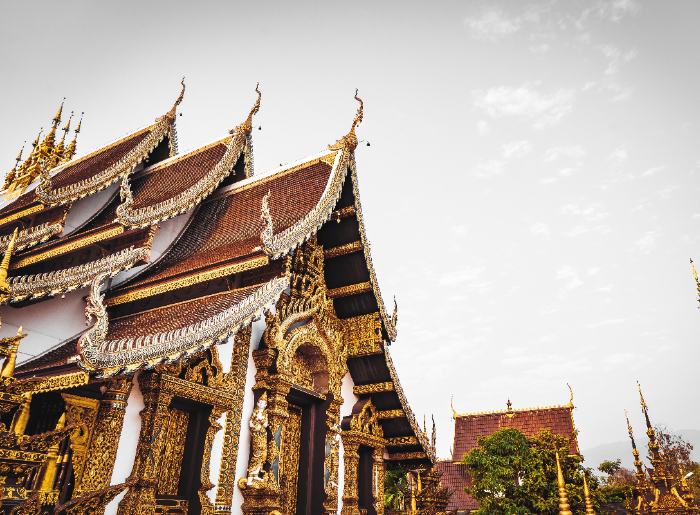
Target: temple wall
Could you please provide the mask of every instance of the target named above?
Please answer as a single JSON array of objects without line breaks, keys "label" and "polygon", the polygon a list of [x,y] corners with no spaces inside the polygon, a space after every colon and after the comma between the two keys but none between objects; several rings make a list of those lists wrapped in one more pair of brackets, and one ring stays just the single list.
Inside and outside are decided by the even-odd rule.
[{"label": "temple wall", "polygon": [[[349,372],[342,378],[341,395],[344,401],[340,408],[340,420],[342,421],[343,417],[350,415],[353,407],[360,398],[353,392],[354,382]],[[341,438],[339,449],[338,483],[338,513],[341,512],[343,503],[342,502],[344,487],[344,449]]]},{"label": "temple wall", "polygon": [[[251,335],[251,347],[249,355],[244,394],[244,401],[242,410],[241,429],[238,446],[238,453],[236,465],[236,480],[247,476],[247,469],[250,452],[250,441],[251,437],[248,422],[254,408],[254,397],[252,388],[255,383],[255,375],[257,371],[252,356],[252,352],[257,349],[261,338],[266,326],[264,318],[254,323],[253,323]],[[241,506],[243,502],[243,497],[239,488],[237,486],[234,490],[233,498],[231,506],[233,515],[238,515],[242,514]],[[217,480],[212,480],[215,484],[219,481]]]},{"label": "temple wall", "polygon": [[6,337],[15,335],[19,327],[23,325],[23,332],[28,335],[20,344],[17,359],[17,364],[31,358],[25,354],[37,355],[58,344],[86,330],[85,319],[85,302],[84,297],[89,294],[89,288],[81,288],[65,294],[65,300],[59,296],[17,309],[11,306],[2,306],[2,326],[0,330],[0,337]]},{"label": "temple wall", "polygon": [[65,225],[64,236],[68,235],[87,221],[104,208],[111,199],[112,195],[116,193],[119,187],[119,180],[101,191],[78,200],[74,202],[66,217]]},{"label": "temple wall", "polygon": [[[114,485],[124,482],[131,473],[136,453],[141,426],[141,422],[140,411],[144,408],[144,404],[141,392],[138,383],[138,377],[141,372],[137,372],[134,377],[133,385],[129,397],[125,413],[123,427],[119,441],[115,463],[110,484]],[[127,492],[125,491],[119,495],[106,507],[105,515],[116,515],[119,502]]]}]

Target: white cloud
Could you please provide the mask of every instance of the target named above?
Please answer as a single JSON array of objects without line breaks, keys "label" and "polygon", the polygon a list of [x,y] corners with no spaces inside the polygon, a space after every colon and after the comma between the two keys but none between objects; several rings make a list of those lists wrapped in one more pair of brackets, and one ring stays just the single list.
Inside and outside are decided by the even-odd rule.
[{"label": "white cloud", "polygon": [[548,225],[544,223],[537,223],[533,225],[530,228],[531,233],[535,235],[545,235],[545,236],[550,234],[550,230]]},{"label": "white cloud", "polygon": [[665,166],[657,166],[659,167],[654,167],[647,170],[641,174],[642,177],[646,176],[650,176],[662,171],[667,167]]},{"label": "white cloud", "polygon": [[545,178],[540,180],[539,183],[542,184],[550,184],[557,181],[559,179],[551,177],[549,178]]},{"label": "white cloud", "polygon": [[592,323],[587,325],[588,328],[595,328],[604,326],[617,324],[622,323],[626,321],[626,319],[608,319],[610,320],[600,321],[602,322]]},{"label": "white cloud", "polygon": [[534,47],[530,47],[530,50],[536,53],[543,53],[547,52],[550,48],[548,44],[541,44],[541,45]]},{"label": "white cloud", "polygon": [[533,127],[539,129],[547,126],[556,124],[573,109],[574,95],[573,90],[559,89],[550,93],[541,93],[530,87],[528,83],[516,88],[503,86],[491,88],[485,91],[481,90],[474,91],[475,105],[492,117],[500,117],[515,116],[533,121]]},{"label": "white cloud", "polygon": [[484,120],[480,120],[477,124],[477,130],[480,135],[484,135],[488,133],[490,131],[490,127],[488,123]]},{"label": "white cloud", "polygon": [[519,17],[509,17],[500,9],[493,9],[489,10],[484,10],[479,17],[467,17],[464,22],[474,38],[495,41],[519,30],[521,22]]},{"label": "white cloud", "polygon": [[578,273],[575,268],[568,265],[560,267],[557,271],[555,277],[557,279],[567,279],[568,281],[565,287],[568,291],[569,290],[573,289],[583,284],[583,281],[580,280]]},{"label": "white cloud", "polygon": [[596,291],[600,292],[604,292],[606,293],[611,291],[614,289],[614,285],[611,284],[597,289]]},{"label": "white cloud", "polygon": [[659,231],[648,231],[643,237],[635,241],[635,245],[643,252],[647,253],[656,247],[656,240],[659,236]]},{"label": "white cloud", "polygon": [[600,270],[600,268],[598,267],[591,267],[587,272],[588,275],[591,276],[597,274]]},{"label": "white cloud", "polygon": [[589,228],[585,226],[581,225],[578,225],[571,230],[564,233],[565,236],[572,237],[578,236],[585,233],[589,232]]},{"label": "white cloud", "polygon": [[556,147],[548,149],[544,155],[544,162],[547,163],[552,162],[565,157],[573,159],[581,159],[586,153],[583,148],[577,145],[571,145],[573,146]]},{"label": "white cloud", "polygon": [[577,24],[581,27],[587,18],[592,15],[598,18],[614,22],[618,22],[623,19],[626,15],[635,14],[639,11],[639,4],[634,0],[598,0],[590,7],[584,10]]},{"label": "white cloud", "polygon": [[474,175],[478,177],[489,177],[503,173],[503,162],[493,159],[488,161],[478,163]]},{"label": "white cloud", "polygon": [[657,191],[656,193],[659,197],[662,200],[666,200],[670,199],[670,196],[671,192],[679,188],[681,186],[677,185],[667,185],[662,188],[662,189]]},{"label": "white cloud", "polygon": [[532,145],[527,141],[523,140],[524,141],[517,141],[509,143],[502,145],[503,155],[504,159],[508,159],[512,157],[521,157],[529,153],[532,149]]},{"label": "white cloud", "polygon": [[588,221],[594,221],[599,220],[607,216],[609,213],[605,211],[603,205],[596,203],[590,204],[586,206],[580,206],[579,204],[569,203],[561,207],[561,214],[567,214],[581,216]]},{"label": "white cloud", "polygon": [[460,285],[461,290],[465,292],[487,293],[491,288],[491,283],[483,280],[481,277],[484,271],[484,267],[466,267],[466,268],[445,274],[440,278],[440,285],[451,285],[449,286]]},{"label": "white cloud", "polygon": [[626,150],[622,149],[615,149],[617,150],[613,151],[611,155],[606,158],[606,161],[622,163],[627,161],[627,154]]}]

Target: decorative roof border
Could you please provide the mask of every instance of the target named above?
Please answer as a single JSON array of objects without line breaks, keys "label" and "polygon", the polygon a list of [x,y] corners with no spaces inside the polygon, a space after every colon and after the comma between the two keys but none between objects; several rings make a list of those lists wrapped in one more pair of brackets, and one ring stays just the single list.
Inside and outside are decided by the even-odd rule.
[{"label": "decorative roof border", "polygon": [[[117,209],[117,216],[120,223],[125,226],[133,228],[153,225],[183,213],[203,200],[215,190],[218,186],[231,172],[241,154],[245,152],[248,146],[246,134],[241,130],[231,138],[224,156],[207,174],[194,184],[182,192],[158,204],[138,209],[132,209],[133,197],[129,182],[130,171],[124,174],[120,189],[122,203]],[[183,154],[180,158],[186,158],[189,154]],[[161,166],[167,166],[166,162]],[[226,138],[219,141],[224,142]]]},{"label": "decorative roof border", "polygon": [[4,225],[8,223],[23,217],[45,209],[45,206],[39,203],[27,208],[8,215],[4,217],[0,218],[0,226]]},{"label": "decorative roof border", "polygon": [[[36,245],[45,242],[53,236],[61,233],[64,229],[66,216],[68,211],[66,210],[61,220],[54,223],[47,222],[18,232],[14,248],[16,252]],[[0,252],[6,252],[13,235],[8,235],[0,238]]]},{"label": "decorative roof border", "polygon": [[371,258],[370,243],[367,238],[361,205],[359,187],[356,170],[356,164],[353,152],[350,162],[351,175],[355,200],[355,209],[358,222],[362,248],[370,277],[370,281],[379,309],[380,314],[388,335],[391,341],[395,341],[397,336],[396,323],[398,318],[396,302],[393,315],[389,317],[382,297],[373,263]]},{"label": "decorative roof border", "polygon": [[105,273],[114,276],[121,271],[131,268],[137,262],[149,258],[152,241],[152,234],[147,244],[137,248],[133,246],[98,260],[82,265],[44,274],[10,277],[8,281],[11,290],[9,302],[14,303],[20,302],[28,298],[34,299],[49,295],[62,294],[88,285],[100,274]]},{"label": "decorative roof border", "polygon": [[[174,118],[167,115],[158,119],[157,123],[145,129],[150,131],[149,135],[123,157],[107,168],[82,181],[54,190],[52,186],[51,176],[48,170],[42,168],[41,181],[35,190],[37,196],[42,203],[50,206],[65,204],[95,193],[105,188],[130,171],[148,156],[148,155],[167,135],[171,141],[176,140]],[[65,166],[77,164],[74,162],[68,162]],[[175,148],[171,145],[171,154]]]},{"label": "decorative roof border", "polygon": [[261,249],[273,260],[286,256],[317,233],[320,229],[331,217],[336,204],[341,194],[344,182],[348,169],[348,164],[353,151],[346,147],[339,152],[328,154],[320,159],[326,161],[324,157],[330,158],[334,157],[333,166],[329,180],[319,202],[306,216],[290,227],[273,236],[273,223],[267,202],[270,192],[262,199],[261,219],[266,222],[266,226],[261,235],[262,245]]},{"label": "decorative roof border", "polygon": [[98,371],[103,378],[119,373],[131,374],[142,368],[150,369],[163,362],[171,363],[183,356],[188,356],[202,351],[234,334],[240,329],[261,316],[264,311],[277,301],[279,297],[289,286],[288,276],[275,277],[235,305],[202,321],[165,333],[146,334],[137,338],[114,340],[107,340],[108,320],[106,309],[103,303],[104,295],[100,294],[101,284],[108,274],[104,273],[96,276],[93,280],[86,313],[88,323],[94,315],[96,319],[95,325],[82,336],[78,343],[78,363],[85,371]]},{"label": "decorative roof border", "polygon": [[417,422],[404,393],[387,347],[385,347],[385,356],[387,365],[394,384],[394,388],[399,398],[405,414],[415,434],[427,457],[433,463],[437,462],[435,452],[427,437],[420,428]]}]

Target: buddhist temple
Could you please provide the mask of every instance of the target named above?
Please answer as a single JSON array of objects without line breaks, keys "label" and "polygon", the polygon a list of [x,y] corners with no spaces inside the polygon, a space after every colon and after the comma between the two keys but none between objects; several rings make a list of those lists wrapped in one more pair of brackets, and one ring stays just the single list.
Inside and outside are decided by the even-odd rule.
[{"label": "buddhist temple", "polygon": [[241,118],[222,120],[222,137],[180,154],[175,119],[185,93],[185,82],[172,108],[154,106],[155,121],[82,156],[77,155],[78,122],[71,144],[67,129],[55,144],[64,117],[62,104],[45,138],[38,137],[23,163],[21,154],[5,182],[6,199],[0,206],[0,292],[3,338],[1,343],[0,514],[80,513],[197,515],[202,514],[384,514],[384,476],[386,469],[429,470],[435,461],[434,445],[414,418],[389,352],[397,336],[397,305],[386,308],[372,262],[360,200],[357,128],[363,120],[363,102],[355,93],[358,109],[346,135],[319,143],[319,152],[262,174],[254,171],[253,118],[264,105],[259,88],[241,103]]},{"label": "buddhist temple", "polygon": [[639,386],[640,401],[647,428],[649,456],[652,467],[643,467],[635,441],[633,431],[626,413],[628,430],[631,441],[637,480],[636,487],[636,499],[628,500],[627,507],[628,512],[637,515],[657,513],[662,514],[696,514],[698,510],[696,502],[679,463],[677,475],[675,474],[665,465],[663,457],[660,452],[655,432],[651,424],[647,406]]},{"label": "buddhist temple", "polygon": [[471,478],[462,462],[465,455],[478,446],[478,438],[491,435],[502,428],[515,428],[530,438],[538,435],[540,429],[549,429],[554,433],[569,439],[569,454],[579,454],[573,417],[573,393],[568,405],[550,406],[533,408],[513,409],[511,402],[507,401],[507,409],[491,412],[458,414],[453,410],[453,417],[455,421],[455,432],[451,459],[439,460],[435,465],[434,470],[441,475],[441,484],[453,493],[446,509],[461,512],[478,509],[478,503],[463,489],[471,486]]}]

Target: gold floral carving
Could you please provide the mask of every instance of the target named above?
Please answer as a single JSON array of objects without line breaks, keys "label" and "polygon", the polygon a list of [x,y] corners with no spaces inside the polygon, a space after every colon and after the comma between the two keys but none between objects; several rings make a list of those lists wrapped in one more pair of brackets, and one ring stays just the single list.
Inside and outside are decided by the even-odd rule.
[{"label": "gold floral carving", "polygon": [[179,481],[187,431],[187,427],[189,420],[189,413],[182,410],[172,409],[168,426],[164,455],[164,460],[161,466],[161,471],[159,475],[158,489],[158,493],[162,495],[177,495]]},{"label": "gold floral carving", "polygon": [[78,431],[73,433],[70,438],[70,442],[72,453],[72,466],[75,479],[74,488],[79,490],[82,478],[83,470],[86,462],[89,443],[92,436],[95,421],[100,403],[98,400],[64,393],[60,394],[66,403],[66,424],[70,425],[75,424],[84,423],[85,431]]},{"label": "gold floral carving", "polygon": [[344,339],[345,343],[348,347],[348,354],[353,357],[358,356],[381,353],[382,351],[380,344],[382,340],[381,331],[381,319],[379,313],[376,312],[365,315],[349,318],[343,320],[344,330]]},{"label": "gold floral carving", "polygon": [[403,409],[397,409],[393,410],[389,410],[381,411],[378,414],[378,418],[381,419],[402,418],[406,416],[405,415]]},{"label": "gold floral carving", "polygon": [[352,253],[357,252],[362,250],[362,244],[359,240],[350,243],[331,248],[324,251],[324,255],[325,259],[328,259],[341,256]]},{"label": "gold floral carving", "polygon": [[353,387],[353,392],[357,395],[363,395],[382,392],[389,392],[394,391],[394,384],[390,381],[388,382],[378,383],[363,385],[357,385]]},{"label": "gold floral carving", "polygon": [[215,436],[222,427],[217,421],[221,416],[224,410],[220,407],[214,407],[208,418],[209,426],[206,433],[203,459],[203,463],[200,474],[200,478],[202,485],[199,489],[198,494],[200,499],[200,503],[202,507],[202,514],[207,515],[214,515],[215,511],[215,506],[208,497],[207,492],[215,486],[210,479],[210,473],[211,453]]},{"label": "gold floral carving", "polygon": [[282,491],[282,499],[283,513],[294,514],[296,513],[298,479],[299,473],[299,452],[301,440],[301,408],[290,406],[288,409],[289,416],[284,424],[281,450],[283,458],[281,462],[280,480],[280,484]]},{"label": "gold floral carving", "polygon": [[261,267],[267,265],[270,260],[266,257],[259,257],[240,263],[229,265],[212,270],[196,274],[180,279],[137,290],[124,294],[109,298],[105,301],[107,306],[112,306],[126,303],[192,285],[213,279]]},{"label": "gold floral carving", "polygon": [[103,515],[106,506],[118,495],[127,488],[137,483],[136,479],[130,479],[124,483],[103,488],[98,490],[92,491],[82,496],[76,498],[75,493],[72,500],[56,508],[54,515]]},{"label": "gold floral carving", "polygon": [[372,287],[370,282],[364,282],[362,283],[354,284],[328,290],[328,296],[334,299],[367,292],[372,291]]},{"label": "gold floral carving", "polygon": [[235,482],[235,471],[238,455],[238,445],[240,434],[245,382],[249,355],[252,325],[248,325],[237,333],[234,338],[232,358],[230,371],[225,378],[226,387],[231,391],[237,393],[226,415],[225,430],[216,499],[216,513],[230,514]]},{"label": "gold floral carving", "polygon": [[115,460],[123,423],[127,402],[132,385],[131,378],[123,377],[111,378],[106,384],[104,393],[96,413],[90,441],[85,455],[86,459],[79,485],[76,483],[74,497],[102,489],[109,485]]},{"label": "gold floral carving", "polygon": [[[418,443],[417,439],[412,436],[406,436],[402,437],[398,437],[388,438],[386,444],[388,446],[400,446],[417,445]],[[382,418],[381,416],[378,418]]]},{"label": "gold floral carving", "polygon": [[404,460],[424,459],[429,458],[425,452],[407,452],[405,453],[393,453],[389,455],[388,460],[398,461],[399,460],[403,461]]}]

